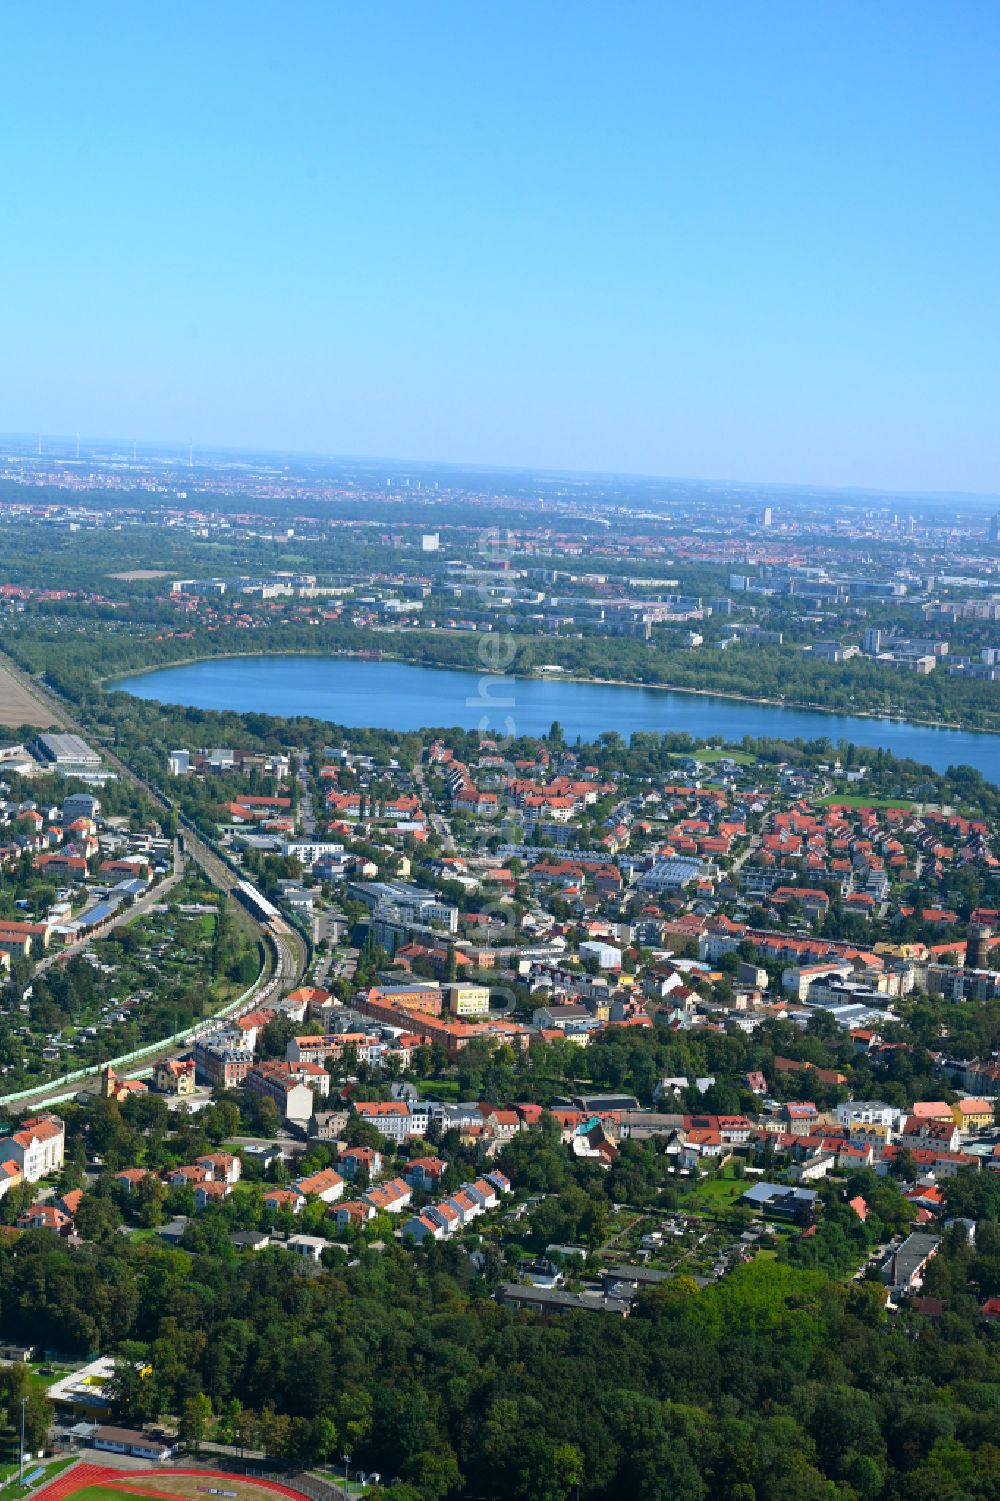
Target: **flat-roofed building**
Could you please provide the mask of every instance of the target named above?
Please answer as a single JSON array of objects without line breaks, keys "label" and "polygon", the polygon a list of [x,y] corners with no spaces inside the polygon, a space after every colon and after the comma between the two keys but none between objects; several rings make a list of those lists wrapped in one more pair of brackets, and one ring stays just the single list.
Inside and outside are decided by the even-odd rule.
[{"label": "flat-roofed building", "polygon": [[101,757],[79,736],[72,733],[42,733],[37,738],[36,745],[42,759],[60,768],[79,766],[91,770],[98,770],[101,765]]},{"label": "flat-roofed building", "polygon": [[480,1017],[489,1014],[490,992],[488,987],[483,985],[449,984],[444,987],[449,1012],[453,1015],[461,1017]]}]

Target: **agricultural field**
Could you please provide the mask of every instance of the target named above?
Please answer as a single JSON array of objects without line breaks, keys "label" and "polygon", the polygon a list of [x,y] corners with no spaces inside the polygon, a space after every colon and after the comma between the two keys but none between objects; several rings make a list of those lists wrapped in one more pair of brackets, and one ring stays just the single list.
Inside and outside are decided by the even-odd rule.
[{"label": "agricultural field", "polygon": [[29,692],[4,668],[0,667],[0,728],[17,728],[23,725],[30,725],[39,729],[49,729],[60,722],[55,715]]},{"label": "agricultural field", "polygon": [[164,569],[152,568],[139,568],[123,571],[108,573],[109,578],[124,582],[142,582],[168,577],[168,571]]}]

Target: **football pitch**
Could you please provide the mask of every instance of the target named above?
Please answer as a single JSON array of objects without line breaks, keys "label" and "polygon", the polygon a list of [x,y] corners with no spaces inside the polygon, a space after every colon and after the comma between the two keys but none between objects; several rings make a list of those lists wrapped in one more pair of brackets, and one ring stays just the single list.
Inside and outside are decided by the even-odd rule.
[{"label": "football pitch", "polygon": [[84,1463],[64,1472],[35,1494],[33,1501],[127,1501],[129,1497],[159,1498],[163,1501],[277,1501],[281,1495],[293,1501],[305,1501],[298,1493],[277,1483],[222,1473],[214,1470],[175,1469],[119,1470],[91,1463]]},{"label": "football pitch", "polygon": [[[90,1485],[82,1489],[66,1493],[73,1497],[73,1501],[122,1501],[122,1491],[108,1487],[97,1485]],[[137,1477],[143,1472],[136,1472]]]},{"label": "football pitch", "polygon": [[193,1475],[137,1470],[117,1472],[120,1478],[109,1484],[92,1484],[68,1493],[74,1501],[126,1501],[129,1496],[158,1497],[188,1501],[276,1501],[276,1490],[254,1481],[215,1472]]}]

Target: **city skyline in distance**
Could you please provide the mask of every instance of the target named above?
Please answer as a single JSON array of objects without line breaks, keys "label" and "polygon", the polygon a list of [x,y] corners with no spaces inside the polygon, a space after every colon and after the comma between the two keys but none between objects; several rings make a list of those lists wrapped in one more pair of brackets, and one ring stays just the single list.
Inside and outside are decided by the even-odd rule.
[{"label": "city skyline in distance", "polygon": [[49,460],[68,469],[88,464],[129,469],[157,465],[165,471],[270,468],[282,466],[290,473],[358,471],[369,474],[373,489],[381,480],[448,478],[460,488],[474,481],[506,480],[551,485],[670,487],[744,495],[748,501],[772,499],[794,506],[797,500],[842,497],[846,503],[875,506],[908,503],[929,508],[960,502],[973,514],[993,514],[1000,505],[1000,491],[916,490],[889,486],[837,485],[805,480],[791,481],[716,475],[657,474],[623,470],[592,470],[558,466],[499,464],[432,457],[297,450],[141,437],[48,432],[22,433],[0,431],[0,460],[22,461],[27,468]]}]

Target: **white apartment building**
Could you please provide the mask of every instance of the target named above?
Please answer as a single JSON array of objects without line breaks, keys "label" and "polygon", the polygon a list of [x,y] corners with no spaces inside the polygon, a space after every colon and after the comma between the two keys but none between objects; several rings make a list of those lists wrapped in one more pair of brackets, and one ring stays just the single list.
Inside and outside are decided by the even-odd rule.
[{"label": "white apartment building", "polygon": [[622,961],[622,954],[621,950],[611,945],[595,940],[589,940],[581,943],[579,947],[579,952],[581,959],[591,958],[596,960],[601,970],[620,970]]},{"label": "white apartment building", "polygon": [[412,1132],[411,1114],[408,1105],[402,1101],[388,1102],[356,1102],[354,1106],[355,1113],[372,1124],[386,1138],[396,1143],[403,1143]]},{"label": "white apartment building", "polygon": [[323,841],[298,840],[285,842],[284,853],[287,858],[295,858],[305,866],[312,866],[323,860],[339,859],[344,853],[344,845],[340,843]]},{"label": "white apartment building", "polygon": [[61,1170],[64,1162],[65,1129],[63,1121],[57,1116],[47,1113],[24,1121],[20,1129],[0,1144],[0,1153],[17,1163],[26,1181],[35,1182],[43,1177]]},{"label": "white apartment building", "polygon": [[850,1129],[859,1126],[873,1126],[888,1130],[897,1129],[905,1117],[905,1113],[879,1100],[854,1100],[837,1104],[836,1115],[839,1124]]}]

